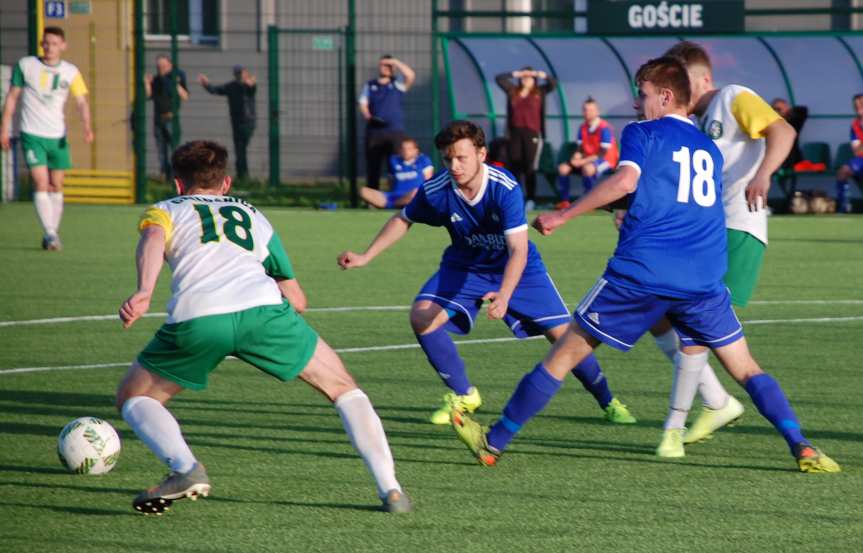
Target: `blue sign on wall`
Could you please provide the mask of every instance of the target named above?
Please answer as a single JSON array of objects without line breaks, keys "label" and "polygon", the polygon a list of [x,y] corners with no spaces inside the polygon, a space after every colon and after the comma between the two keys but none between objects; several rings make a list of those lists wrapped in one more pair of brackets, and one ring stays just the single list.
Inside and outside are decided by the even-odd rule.
[{"label": "blue sign on wall", "polygon": [[65,0],[45,0],[44,12],[46,18],[61,19],[66,19],[66,4]]}]

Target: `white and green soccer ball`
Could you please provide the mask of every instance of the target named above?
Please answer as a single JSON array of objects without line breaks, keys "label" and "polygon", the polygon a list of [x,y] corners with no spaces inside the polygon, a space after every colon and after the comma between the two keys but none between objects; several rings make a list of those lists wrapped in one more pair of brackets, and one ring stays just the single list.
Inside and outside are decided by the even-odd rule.
[{"label": "white and green soccer ball", "polygon": [[117,463],[121,448],[120,438],[115,430],[107,421],[94,417],[82,417],[72,421],[65,426],[59,435],[58,444],[58,456],[62,464],[72,473],[97,475],[109,472]]}]

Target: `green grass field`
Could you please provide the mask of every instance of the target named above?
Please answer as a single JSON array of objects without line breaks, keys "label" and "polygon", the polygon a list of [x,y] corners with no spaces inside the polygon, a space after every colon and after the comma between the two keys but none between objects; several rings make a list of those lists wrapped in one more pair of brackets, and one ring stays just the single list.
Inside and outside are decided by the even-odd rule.
[{"label": "green grass field", "polygon": [[[478,467],[450,430],[425,423],[444,390],[419,349],[347,351],[342,357],[378,409],[390,439],[400,479],[415,502],[416,512],[402,517],[380,513],[371,478],[349,444],[334,409],[301,382],[281,384],[237,361],[225,361],[212,376],[208,391],[183,393],[171,404],[197,457],[207,465],[214,487],[210,498],[199,502],[181,501],[165,517],[142,517],[130,509],[133,495],[157,482],[166,472],[113,410],[113,393],[124,368],[161,324],[161,317],[146,318],[126,332],[115,319],[16,325],[11,321],[113,314],[134,286],[135,225],[141,208],[68,206],[63,226],[64,252],[51,253],[38,250],[40,234],[31,204],[0,206],[0,550],[7,552],[76,552],[460,551],[733,552],[860,551],[863,543],[863,375],[860,349],[863,321],[863,217],[773,217],[771,242],[755,303],[739,313],[756,357],[785,387],[809,437],[844,466],[839,475],[801,475],[781,439],[757,413],[748,398],[724,373],[721,377],[748,408],[743,422],[708,443],[690,447],[684,460],[668,461],[654,457],[671,382],[671,368],[648,337],[627,355],[604,347],[597,353],[615,393],[640,417],[637,426],[615,428],[604,423],[592,398],[570,379],[545,412],[528,425],[495,469]],[[381,212],[264,210],[280,232],[313,307],[405,306],[389,311],[309,311],[307,318],[336,349],[414,344],[406,310],[417,289],[436,267],[447,234],[439,229],[419,228],[366,269],[340,273],[334,262],[340,250],[363,248],[387,216]],[[574,305],[601,272],[616,240],[610,218],[597,215],[575,221],[551,238],[534,237],[564,297]],[[471,377],[485,395],[481,421],[492,422],[518,380],[548,349],[541,340],[461,345]],[[68,475],[55,455],[56,436],[67,421],[86,414],[107,418],[124,439],[119,466],[102,477]],[[482,319],[468,340],[509,337],[503,324]],[[165,271],[152,310],[163,311],[170,283]],[[55,369],[19,373],[10,370],[37,366]]]}]

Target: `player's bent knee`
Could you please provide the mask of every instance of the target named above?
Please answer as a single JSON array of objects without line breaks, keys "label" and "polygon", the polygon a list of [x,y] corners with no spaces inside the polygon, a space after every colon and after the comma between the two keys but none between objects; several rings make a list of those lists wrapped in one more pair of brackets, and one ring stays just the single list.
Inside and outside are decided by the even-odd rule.
[{"label": "player's bent knee", "polygon": [[443,308],[439,305],[433,302],[426,300],[421,300],[413,303],[410,313],[410,323],[413,330],[416,334],[425,334],[434,331],[445,323],[448,318]]},{"label": "player's bent knee", "polygon": [[299,376],[299,378],[327,397],[329,401],[333,402],[343,394],[358,387],[352,376],[347,370],[339,356],[323,339],[319,338],[314,354]]},{"label": "player's bent knee", "polygon": [[572,170],[572,166],[566,163],[561,163],[558,167],[558,174],[561,176],[567,176],[571,174]]},{"label": "player's bent knee", "polygon": [[582,175],[586,177],[591,177],[596,175],[596,166],[591,163],[587,164],[582,167]]},{"label": "player's bent knee", "polygon": [[130,367],[117,389],[115,400],[115,407],[120,411],[127,400],[132,397],[139,396],[148,396],[164,404],[183,389],[180,385],[155,374],[144,368],[136,361]]}]

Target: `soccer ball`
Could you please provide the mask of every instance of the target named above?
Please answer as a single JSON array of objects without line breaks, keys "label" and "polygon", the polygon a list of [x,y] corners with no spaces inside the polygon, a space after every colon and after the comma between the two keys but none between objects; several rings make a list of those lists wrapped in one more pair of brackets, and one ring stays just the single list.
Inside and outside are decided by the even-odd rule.
[{"label": "soccer ball", "polygon": [[72,421],[65,426],[59,435],[57,452],[60,461],[70,472],[78,474],[104,474],[108,472],[114,467],[118,460],[121,448],[120,438],[113,427],[107,421],[94,417],[82,417]]}]

